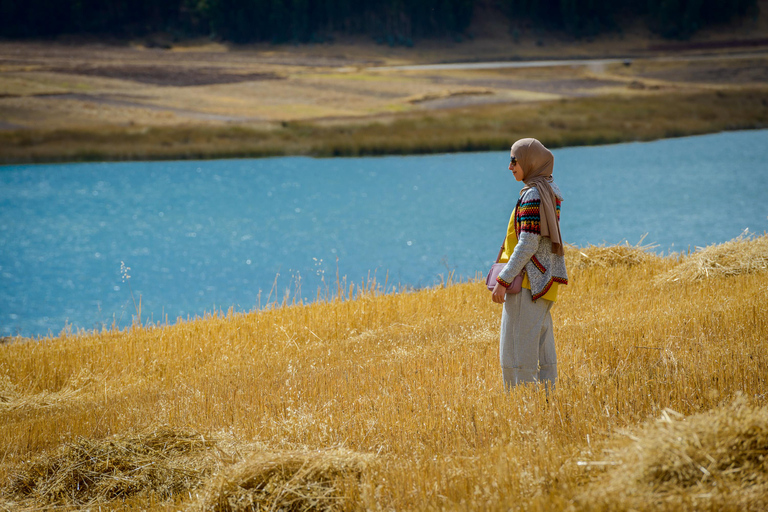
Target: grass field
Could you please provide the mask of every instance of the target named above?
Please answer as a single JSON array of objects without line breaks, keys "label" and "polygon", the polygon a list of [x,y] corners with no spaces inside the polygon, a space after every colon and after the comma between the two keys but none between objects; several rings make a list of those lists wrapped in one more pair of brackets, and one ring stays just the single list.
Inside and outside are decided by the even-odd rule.
[{"label": "grass field", "polygon": [[[569,279],[553,312],[559,361],[559,385],[549,396],[535,386],[503,391],[498,360],[499,309],[481,282],[448,283],[432,289],[383,295],[374,282],[338,287],[335,296],[310,304],[286,302],[246,314],[218,314],[168,325],[135,325],[131,328],[0,343],[0,511],[21,510],[535,510],[728,510],[741,512],[768,509],[768,235],[734,241],[687,255],[656,256],[637,246],[567,248]],[[287,155],[348,156],[504,149],[519,137],[535,136],[551,147],[606,143],[768,127],[768,54],[764,46],[730,47],[734,40],[762,40],[768,30],[768,1],[760,0],[761,15],[738,26],[705,30],[688,43],[662,41],[647,33],[612,33],[592,41],[575,41],[525,30],[518,42],[490,11],[473,22],[471,41],[417,41],[416,49],[377,47],[369,41],[339,41],[333,45],[232,47],[209,41],[188,42],[160,50],[138,42],[0,42],[0,163],[240,157]],[[523,69],[469,70],[387,70],[380,67],[441,62],[626,57],[633,62]]]},{"label": "grass field", "polygon": [[596,98],[566,99],[548,102],[470,107],[391,117],[385,119],[336,122],[314,120],[286,122],[274,127],[222,126],[185,126],[120,128],[0,131],[0,163],[26,162],[220,158],[288,155],[345,156],[430,153],[506,149],[514,140],[533,134],[549,147],[602,144],[626,141],[647,140],[729,130],[763,128],[768,127],[768,87],[748,90],[683,93],[647,96],[642,98],[615,96]]},{"label": "grass field", "polygon": [[209,510],[762,510],[768,505],[768,235],[734,241],[686,255],[654,256],[635,246],[567,248],[570,281],[553,311],[559,360],[559,386],[548,396],[535,386],[503,391],[498,360],[499,306],[492,303],[483,283],[463,282],[408,293],[380,294],[374,283],[337,290],[337,298],[306,305],[289,303],[259,312],[213,316],[172,325],[136,326],[124,331],[75,334],[0,345],[0,509]]}]

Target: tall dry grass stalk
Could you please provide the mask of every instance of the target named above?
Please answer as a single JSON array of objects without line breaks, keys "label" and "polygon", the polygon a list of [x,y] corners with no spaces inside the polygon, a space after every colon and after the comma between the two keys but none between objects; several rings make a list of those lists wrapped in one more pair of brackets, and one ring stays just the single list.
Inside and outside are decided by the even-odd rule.
[{"label": "tall dry grass stalk", "polygon": [[[498,360],[499,306],[492,303],[483,283],[470,282],[399,294],[382,294],[373,289],[361,290],[355,298],[284,307],[245,314],[218,314],[176,324],[55,337],[0,345],[0,510],[42,507],[185,510],[190,508],[260,510],[291,508],[422,510],[526,510],[617,509],[655,510],[659,507],[743,510],[760,507],[766,471],[764,435],[745,435],[765,428],[768,385],[768,273],[765,269],[713,278],[657,279],[687,264],[698,255],[659,257],[633,247],[567,249],[571,280],[553,310],[559,361],[559,386],[549,397],[535,386],[503,391]],[[153,432],[177,440],[202,438],[206,441],[180,454],[153,441],[147,449],[140,446]],[[763,241],[756,239],[729,244],[737,261]],[[656,431],[639,425],[672,409],[670,424]],[[98,454],[72,469],[77,446]],[[117,463],[113,449],[122,446],[141,455]],[[699,464],[713,477],[690,481]],[[640,447],[621,451],[635,437]],[[741,445],[746,455],[726,455]],[[746,498],[728,500],[737,490]],[[729,406],[740,393],[744,402]]]}]

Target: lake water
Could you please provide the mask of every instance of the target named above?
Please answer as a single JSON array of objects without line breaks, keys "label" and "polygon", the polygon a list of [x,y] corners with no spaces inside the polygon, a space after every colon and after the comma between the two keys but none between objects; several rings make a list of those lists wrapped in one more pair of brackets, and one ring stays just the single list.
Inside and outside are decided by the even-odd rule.
[{"label": "lake water", "polygon": [[[521,186],[507,169],[508,151],[405,157],[315,159],[296,157],[270,159],[0,166],[0,335],[40,336],[61,331],[67,324],[76,329],[129,324],[135,311],[130,292],[141,298],[143,319],[174,321],[218,310],[248,311],[283,297],[286,289],[311,301],[324,282],[334,292],[337,272],[356,284],[371,275],[382,284],[418,287],[435,285],[451,271],[458,277],[473,277],[486,271],[496,254]],[[637,143],[555,150],[555,177],[565,197],[562,209],[563,240],[578,245],[639,241],[647,233],[644,243],[656,243],[660,252],[678,251],[733,239],[746,229],[760,233],[768,230],[768,129]],[[130,269],[127,282],[121,272],[121,261]]]}]

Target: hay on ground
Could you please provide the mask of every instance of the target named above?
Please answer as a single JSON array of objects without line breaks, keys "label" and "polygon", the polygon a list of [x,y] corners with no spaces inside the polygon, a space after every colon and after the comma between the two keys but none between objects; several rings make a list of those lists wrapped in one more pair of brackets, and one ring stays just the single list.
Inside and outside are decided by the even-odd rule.
[{"label": "hay on ground", "polygon": [[359,483],[362,472],[372,459],[372,456],[342,449],[328,451],[298,451],[253,453],[240,463],[228,468],[212,479],[198,503],[198,509],[222,512],[275,510],[306,511],[335,511],[352,509],[359,500]]},{"label": "hay on ground", "polygon": [[592,245],[582,248],[566,244],[566,258],[569,265],[574,265],[579,268],[594,267],[601,267],[605,268],[617,266],[635,266],[658,256],[649,252],[658,246],[654,244],[642,244],[645,234],[636,245],[631,245],[626,241],[613,246],[597,245]]},{"label": "hay on ground", "polygon": [[697,249],[694,253],[683,259],[681,263],[657,278],[658,282],[693,281],[712,277],[737,275],[768,270],[768,233],[761,236],[755,236],[745,231],[741,235],[730,241]]},{"label": "hay on ground", "polygon": [[86,391],[93,382],[93,377],[87,370],[83,370],[58,391],[42,391],[38,393],[26,393],[20,392],[7,375],[0,375],[0,411],[22,409],[40,409],[62,405],[69,406]]},{"label": "hay on ground", "polygon": [[691,507],[709,509],[751,510],[768,506],[768,406],[757,407],[740,395],[731,403],[701,414],[685,417],[669,410],[664,411],[660,419],[628,435],[632,443],[607,457],[608,461],[582,462],[585,467],[594,464],[612,468],[603,480],[594,485],[578,499],[580,503],[601,509],[672,510]]},{"label": "hay on ground", "polygon": [[78,507],[103,503],[139,495],[151,495],[160,500],[172,499],[178,494],[196,488],[213,469],[210,461],[204,462],[206,451],[215,444],[194,431],[162,428],[148,433],[94,440],[82,438],[62,446],[53,454],[45,454],[20,467],[2,493],[21,506],[28,507],[73,506]]}]

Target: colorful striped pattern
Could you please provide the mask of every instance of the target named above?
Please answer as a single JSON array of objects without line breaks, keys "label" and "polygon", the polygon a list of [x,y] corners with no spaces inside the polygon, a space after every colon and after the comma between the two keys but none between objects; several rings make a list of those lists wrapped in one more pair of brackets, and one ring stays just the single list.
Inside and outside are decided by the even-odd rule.
[{"label": "colorful striped pattern", "polygon": [[[522,198],[518,200],[515,212],[515,229],[518,239],[522,232],[526,232],[536,234],[540,234],[540,200],[538,199],[522,202]],[[556,215],[559,222],[560,217],[561,203],[560,199],[556,199]]]},{"label": "colorful striped pattern", "polygon": [[496,280],[498,283],[507,288],[511,286],[511,283],[508,283],[499,277],[497,277]]},{"label": "colorful striped pattern", "polygon": [[533,200],[524,202],[520,199],[515,211],[515,227],[518,238],[522,232],[526,232],[536,234],[540,234],[540,215],[539,211],[540,207],[540,200]]},{"label": "colorful striped pattern", "polygon": [[546,271],[546,269],[544,266],[538,259],[535,255],[531,257],[531,260],[534,265],[543,275]]},{"label": "colorful striped pattern", "polygon": [[569,280],[553,276],[545,286],[539,294],[532,295],[532,300],[536,300],[542,297],[549,291],[555,281],[560,284],[567,285]]}]

